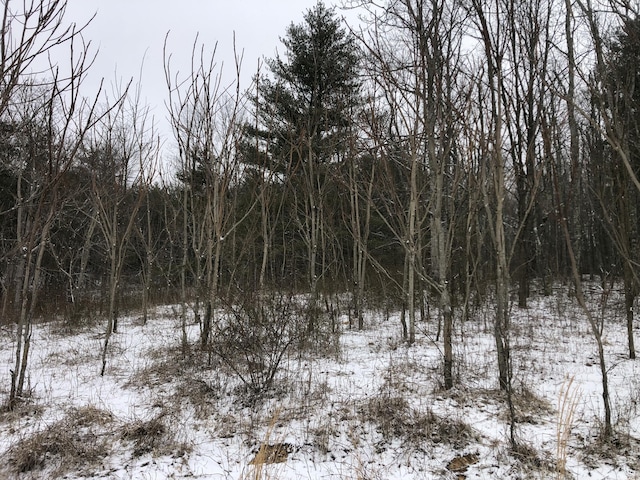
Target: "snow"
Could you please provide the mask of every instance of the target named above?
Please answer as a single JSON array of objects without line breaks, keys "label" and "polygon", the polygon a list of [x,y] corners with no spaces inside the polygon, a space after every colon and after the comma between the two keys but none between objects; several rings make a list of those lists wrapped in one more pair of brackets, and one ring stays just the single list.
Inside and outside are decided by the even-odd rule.
[{"label": "snow", "polygon": [[[511,340],[518,441],[532,452],[531,458],[519,458],[509,447],[509,412],[503,395],[498,391],[491,305],[478,307],[470,320],[455,327],[455,388],[450,391],[441,390],[442,346],[436,339],[437,323],[435,317],[419,323],[416,344],[410,347],[401,341],[399,316],[368,312],[364,331],[348,330],[348,319],[342,318],[338,352],[291,353],[282,366],[271,392],[252,403],[244,400],[239,380],[227,369],[198,350],[199,325],[188,325],[192,354],[185,361],[180,353],[181,329],[175,306],[157,307],[145,326],[135,314],[119,320],[119,333],[113,335],[105,377],[99,375],[104,326],[102,322],[69,330],[59,320],[34,326],[28,381],[29,397],[13,412],[0,413],[0,478],[50,478],[63,472],[64,478],[155,479],[233,479],[256,478],[301,479],[411,479],[448,478],[487,479],[556,478],[558,407],[567,386],[577,399],[566,451],[568,478],[613,479],[638,479],[640,426],[640,370],[636,361],[629,360],[621,299],[614,293],[603,309],[598,294],[592,297],[594,311],[605,319],[604,334],[616,442],[604,446],[598,439],[603,411],[601,379],[596,346],[586,319],[566,292],[561,289],[552,296],[532,298],[528,309],[511,308]],[[107,440],[106,454],[82,465],[62,466],[50,455],[42,468],[23,473],[10,470],[16,444],[72,418],[72,412],[89,406],[111,415],[90,438]],[[14,355],[15,329],[6,325],[0,332],[0,395],[6,398]],[[259,465],[250,464],[261,444],[280,444],[293,446],[285,462]],[[135,436],[135,427],[157,419],[164,426],[158,440]],[[446,468],[452,458],[478,458],[465,472],[455,473]],[[79,422],[78,431],[93,428]]]}]

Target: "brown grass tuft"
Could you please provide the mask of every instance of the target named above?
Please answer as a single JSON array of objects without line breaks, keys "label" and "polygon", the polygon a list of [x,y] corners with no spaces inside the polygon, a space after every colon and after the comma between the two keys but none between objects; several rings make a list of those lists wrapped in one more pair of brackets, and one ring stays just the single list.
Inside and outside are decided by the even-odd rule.
[{"label": "brown grass tuft", "polygon": [[133,453],[134,457],[138,457],[153,451],[157,446],[161,444],[166,432],[166,428],[161,417],[156,417],[146,421],[136,421],[124,427],[122,434],[122,439],[133,442],[134,448]]},{"label": "brown grass tuft", "polygon": [[296,448],[291,444],[287,443],[263,444],[260,445],[259,450],[254,458],[248,463],[251,465],[281,463],[286,462],[289,454],[293,452]]},{"label": "brown grass tuft", "polygon": [[381,434],[387,439],[399,438],[411,444],[422,445],[426,441],[434,444],[445,443],[460,449],[467,446],[476,436],[471,427],[462,421],[448,418],[441,418],[428,409],[423,412],[410,407],[405,398],[400,396],[392,397],[382,395],[369,400],[361,410],[360,414],[363,421],[369,421],[376,424]]},{"label": "brown grass tuft", "polygon": [[183,456],[192,449],[187,444],[176,439],[177,425],[170,424],[170,417],[164,413],[160,414],[148,420],[140,420],[129,423],[122,428],[121,435],[122,440],[133,443],[133,457],[139,457],[149,453],[156,455],[170,455]]},{"label": "brown grass tuft", "polygon": [[63,419],[17,442],[7,453],[7,466],[15,473],[24,473],[51,467],[56,477],[79,467],[89,468],[108,456],[110,452],[110,443],[106,434],[114,420],[110,412],[90,406],[71,410]]}]

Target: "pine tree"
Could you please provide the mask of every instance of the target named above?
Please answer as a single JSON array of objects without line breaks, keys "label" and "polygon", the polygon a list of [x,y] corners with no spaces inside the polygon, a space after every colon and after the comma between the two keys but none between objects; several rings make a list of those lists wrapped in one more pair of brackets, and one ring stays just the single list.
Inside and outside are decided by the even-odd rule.
[{"label": "pine tree", "polygon": [[[326,258],[319,251],[325,243],[321,241],[326,230],[325,217],[326,201],[333,176],[349,145],[348,138],[354,110],[358,103],[359,75],[359,54],[354,37],[343,27],[334,10],[320,2],[306,12],[302,24],[290,24],[282,41],[285,55],[268,60],[269,74],[258,76],[256,93],[253,99],[255,111],[254,123],[247,126],[243,149],[243,162],[258,168],[257,182],[271,175],[278,175],[277,187],[286,199],[287,218],[294,222],[298,236],[296,241],[305,244],[306,258],[297,260],[307,265],[310,290],[315,298],[319,272],[326,271],[323,264],[318,270],[315,265]],[[265,196],[263,203],[263,265],[266,259],[269,239],[273,236],[274,222],[267,222],[268,202]]]},{"label": "pine tree", "polygon": [[[354,38],[343,28],[334,11],[320,2],[307,12],[301,24],[290,24],[285,37],[281,39],[285,49],[284,58],[279,55],[267,61],[271,75],[259,78],[258,96],[253,99],[259,123],[258,127],[248,127],[249,137],[258,137],[269,142],[270,150],[275,156],[281,156],[280,162],[288,158],[293,149],[297,162],[312,159],[319,164],[329,162],[335,154],[344,148],[343,139],[350,122],[350,115],[357,101],[358,81],[358,52]],[[306,151],[310,144],[312,152]],[[279,164],[280,169],[287,167]]]}]

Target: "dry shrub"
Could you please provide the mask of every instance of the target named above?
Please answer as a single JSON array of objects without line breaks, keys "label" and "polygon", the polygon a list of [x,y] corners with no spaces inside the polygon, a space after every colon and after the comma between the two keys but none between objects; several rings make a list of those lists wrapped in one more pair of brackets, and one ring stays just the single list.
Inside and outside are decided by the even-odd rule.
[{"label": "dry shrub", "polygon": [[311,429],[310,432],[313,445],[320,453],[325,454],[329,453],[330,451],[331,440],[339,435],[339,429],[335,423],[329,421]]},{"label": "dry shrub", "polygon": [[144,421],[135,421],[123,428],[122,439],[134,443],[133,456],[138,457],[151,452],[161,443],[166,433],[166,428],[160,416],[150,420]]},{"label": "dry shrub", "polygon": [[363,420],[372,422],[376,424],[380,432],[385,438],[408,437],[420,436],[424,437],[424,432],[419,426],[418,418],[413,418],[407,400],[403,397],[393,397],[385,395],[373,398],[368,401],[361,412]]},{"label": "dry shrub", "polygon": [[137,457],[149,453],[161,455],[170,454],[181,456],[188,452],[190,447],[176,441],[177,426],[168,424],[168,419],[163,414],[146,421],[136,421],[123,425],[109,412],[90,406],[71,410],[62,420],[52,424],[41,431],[24,438],[11,447],[6,454],[5,462],[7,471],[13,475],[46,470],[46,478],[59,478],[71,472],[86,476],[94,474],[91,470],[99,465],[106,458],[113,454],[120,441],[133,444],[133,456]]},{"label": "dry shrub", "polygon": [[554,462],[546,458],[532,446],[524,442],[517,442],[510,450],[511,455],[518,460],[521,464],[532,472],[545,473],[550,476],[553,475],[556,470]]},{"label": "dry shrub", "polygon": [[139,457],[149,453],[156,455],[172,455],[183,456],[191,449],[187,445],[176,440],[176,425],[169,425],[169,417],[162,413],[148,420],[138,420],[128,424],[123,427],[121,436],[122,440],[133,443],[133,457]]},{"label": "dry shrub", "polygon": [[175,349],[169,349],[163,347],[157,350],[154,350],[145,354],[145,360],[150,362],[143,367],[135,371],[124,385],[125,388],[140,389],[144,389],[164,385],[173,380],[183,376],[185,371],[184,364],[176,353]]},{"label": "dry shrub", "polygon": [[206,419],[217,413],[218,407],[218,402],[223,392],[223,386],[219,384],[215,387],[203,380],[190,377],[184,377],[177,386],[174,396],[174,400],[178,405],[183,404],[186,399],[193,408],[196,418],[200,420]]},{"label": "dry shrub", "polygon": [[640,440],[634,438],[628,435],[617,431],[612,435],[607,436],[603,434],[604,424],[598,424],[594,429],[594,433],[586,438],[580,447],[581,453],[581,460],[590,468],[597,469],[603,462],[610,466],[619,468],[625,465],[637,470],[640,463]]},{"label": "dry shrub", "polygon": [[[225,394],[227,385],[218,378],[222,374],[217,370],[206,372],[210,367],[197,356],[183,357],[179,348],[172,348],[163,347],[149,351],[145,356],[148,363],[130,376],[124,386],[131,389],[142,390],[152,389],[155,399],[154,406],[166,410],[165,404],[171,405],[174,411],[181,411],[184,407],[192,406],[197,419],[206,419],[217,412],[218,400]],[[162,387],[159,394],[156,387]]]},{"label": "dry shrub", "polygon": [[295,446],[289,443],[278,442],[274,444],[268,444],[264,443],[260,445],[259,449],[255,456],[249,463],[251,465],[281,463],[286,462],[289,454],[295,451]]},{"label": "dry shrub", "polygon": [[361,410],[362,419],[376,424],[380,432],[386,439],[399,438],[411,444],[422,445],[426,442],[430,442],[434,444],[445,443],[461,449],[466,446],[477,437],[470,426],[459,420],[447,418],[441,418],[428,409],[422,412],[410,407],[405,398],[398,396],[394,397],[382,395],[369,400]]},{"label": "dry shrub", "polygon": [[144,359],[146,363],[130,375],[123,387],[134,389],[144,390],[161,386],[165,391],[168,384],[175,384],[177,390],[181,388],[181,384],[186,380],[190,381],[194,371],[202,371],[210,368],[205,359],[200,356],[184,356],[180,347],[176,346],[162,346],[162,347],[151,349],[144,354]]},{"label": "dry shrub", "polygon": [[281,292],[270,292],[259,294],[252,292],[238,292],[236,296],[227,300],[226,316],[217,323],[209,346],[210,352],[217,356],[222,363],[226,365],[245,386],[249,395],[257,398],[271,388],[283,361],[291,347],[298,344],[305,331],[300,316],[301,311],[299,303],[295,297]]},{"label": "dry shrub", "polygon": [[[315,424],[309,428],[309,432],[311,443],[321,454],[329,454],[334,446],[335,440],[340,438],[341,434],[345,425],[353,427],[358,424],[356,416],[358,413],[353,410],[353,406],[349,403],[336,403],[331,405],[331,409],[324,415],[314,417]],[[363,417],[362,412],[359,417]]]},{"label": "dry shrub", "polygon": [[[41,417],[45,410],[44,406],[30,401],[26,401],[19,399],[12,408],[9,408],[8,402],[5,404],[0,406],[0,424],[15,424],[24,418],[33,419]],[[6,392],[0,392],[2,395]]]},{"label": "dry shrub", "polygon": [[87,469],[99,462],[110,454],[109,432],[114,420],[113,416],[110,412],[90,406],[71,410],[64,418],[41,431],[33,434],[17,442],[7,453],[7,466],[15,473],[25,473],[46,468],[52,469],[54,473],[53,477],[57,477],[75,468],[80,467]]},{"label": "dry shrub", "polygon": [[526,423],[534,425],[542,423],[544,418],[553,412],[552,406],[546,400],[539,397],[531,390],[522,384],[519,388],[514,391],[512,398],[516,412],[516,421],[519,423]]},{"label": "dry shrub", "polygon": [[435,421],[431,433],[431,440],[435,443],[445,443],[450,445],[457,449],[461,449],[466,447],[473,441],[478,440],[478,435],[468,424],[459,419],[453,418],[445,418],[434,416]]}]

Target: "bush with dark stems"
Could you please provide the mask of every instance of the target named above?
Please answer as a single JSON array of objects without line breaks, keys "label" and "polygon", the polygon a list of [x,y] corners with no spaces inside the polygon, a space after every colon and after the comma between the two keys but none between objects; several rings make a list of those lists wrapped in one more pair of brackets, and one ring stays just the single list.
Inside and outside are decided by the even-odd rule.
[{"label": "bush with dark stems", "polygon": [[301,312],[302,307],[300,299],[292,295],[281,292],[265,292],[257,293],[239,292],[226,301],[225,313],[215,327],[210,346],[210,351],[232,370],[253,395],[259,395],[271,388],[284,358],[292,345],[297,345],[304,332],[305,326]]}]

